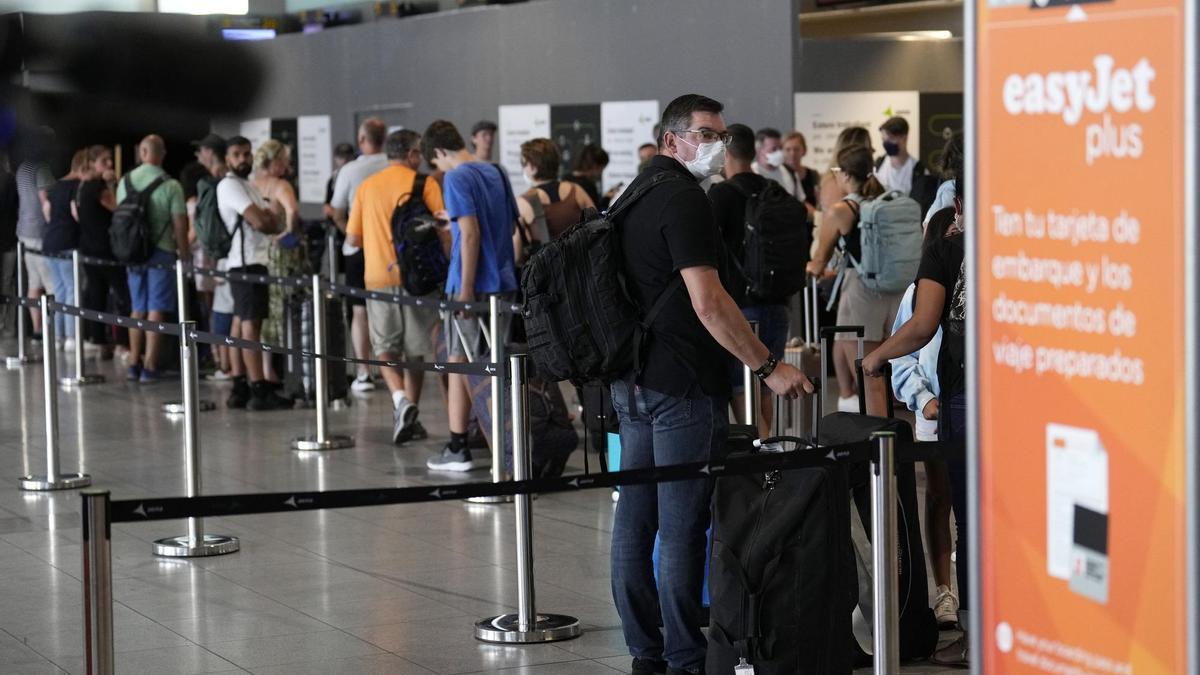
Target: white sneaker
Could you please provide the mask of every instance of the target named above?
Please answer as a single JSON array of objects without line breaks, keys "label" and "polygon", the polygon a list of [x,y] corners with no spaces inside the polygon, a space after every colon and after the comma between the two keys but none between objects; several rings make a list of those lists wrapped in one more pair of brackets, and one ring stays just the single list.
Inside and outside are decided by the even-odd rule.
[{"label": "white sneaker", "polygon": [[232,376],[222,370],[217,370],[205,378],[209,381],[222,382],[233,380]]},{"label": "white sneaker", "polygon": [[941,585],[937,587],[937,598],[934,607],[935,615],[940,628],[945,629],[954,628],[958,622],[959,600],[958,596],[947,586]]},{"label": "white sneaker", "polygon": [[838,412],[856,413],[860,413],[859,400],[858,396],[852,396],[848,397],[838,397]]},{"label": "white sneaker", "polygon": [[372,391],[377,387],[370,377],[369,373],[363,373],[358,375],[351,385],[351,389],[356,392],[367,392]]}]

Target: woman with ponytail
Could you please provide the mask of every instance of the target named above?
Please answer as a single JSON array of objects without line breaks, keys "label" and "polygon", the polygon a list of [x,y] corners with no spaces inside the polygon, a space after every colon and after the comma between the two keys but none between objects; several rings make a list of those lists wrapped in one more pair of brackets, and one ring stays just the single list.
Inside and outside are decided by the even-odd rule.
[{"label": "woman with ponytail", "polygon": [[[819,230],[816,251],[807,269],[814,276],[822,275],[837,248],[839,254],[861,259],[858,225],[862,204],[879,197],[887,191],[873,173],[874,164],[871,149],[862,145],[853,145],[839,150],[833,171],[838,187],[848,196],[829,207],[824,214]],[[870,353],[888,337],[904,292],[884,293],[870,290],[863,284],[853,266],[845,264],[838,305],[837,325],[864,326],[864,354]],[[838,335],[832,352],[839,389],[839,411],[858,412],[858,393],[854,365],[857,353],[852,336]],[[884,416],[886,409],[886,389],[882,381],[873,378],[867,382],[866,402],[868,414]]]}]

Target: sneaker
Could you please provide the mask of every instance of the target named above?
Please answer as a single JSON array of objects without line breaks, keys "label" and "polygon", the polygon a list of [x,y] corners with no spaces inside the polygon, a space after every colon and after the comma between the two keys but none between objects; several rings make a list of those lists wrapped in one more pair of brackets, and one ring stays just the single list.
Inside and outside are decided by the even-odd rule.
[{"label": "sneaker", "polygon": [[128,365],[127,369],[126,380],[132,382],[136,382],[140,380],[142,373],[142,367],[138,364]]},{"label": "sneaker", "polygon": [[632,660],[631,671],[632,675],[653,675],[662,674],[667,672],[667,662],[662,660],[636,657]]},{"label": "sneaker", "polygon": [[75,348],[75,342],[74,338],[67,338],[62,340],[60,344],[60,348],[64,351],[69,352],[73,352]]},{"label": "sneaker", "polygon": [[936,651],[930,658],[930,662],[937,665],[956,668],[970,668],[970,658],[969,653],[970,643],[966,634],[965,634],[945,647]]},{"label": "sneaker", "polygon": [[376,385],[368,373],[360,373],[351,384],[351,389],[355,392],[363,393],[372,391],[376,389]]},{"label": "sneaker", "polygon": [[226,402],[228,408],[234,409],[241,408],[246,408],[251,396],[250,386],[244,376],[237,376],[233,378],[233,389]]},{"label": "sneaker", "polygon": [[945,630],[956,628],[958,621],[959,598],[948,586],[940,585],[937,589],[937,598],[934,607],[935,614],[940,629]]},{"label": "sneaker", "polygon": [[403,444],[412,441],[424,440],[428,438],[428,433],[418,420],[404,427],[395,440],[395,444]]},{"label": "sneaker", "polygon": [[858,413],[860,410],[858,396],[852,396],[848,397],[838,397],[838,406],[837,408],[839,412],[854,413]]},{"label": "sneaker", "polygon": [[43,334],[35,332],[29,336],[29,342],[39,344],[43,341]]},{"label": "sneaker", "polygon": [[279,395],[270,382],[263,381],[250,384],[251,397],[247,404],[247,409],[255,411],[265,411],[289,409],[293,408],[293,401]]},{"label": "sneaker", "polygon": [[234,377],[222,370],[216,370],[205,378],[206,380],[216,382],[224,382],[232,380]]},{"label": "sneaker", "polygon": [[393,442],[398,443],[402,442],[400,439],[406,427],[415,422],[419,412],[418,407],[406,398],[401,400],[400,404],[393,412]]},{"label": "sneaker", "polygon": [[139,380],[139,384],[149,384],[158,382],[160,379],[158,372],[146,368],[142,368]]},{"label": "sneaker", "polygon": [[453,451],[447,444],[438,455],[429,458],[426,463],[428,468],[433,471],[460,472],[466,472],[491,467],[490,457],[481,453],[478,458],[473,458],[470,448],[463,448],[458,451]]}]

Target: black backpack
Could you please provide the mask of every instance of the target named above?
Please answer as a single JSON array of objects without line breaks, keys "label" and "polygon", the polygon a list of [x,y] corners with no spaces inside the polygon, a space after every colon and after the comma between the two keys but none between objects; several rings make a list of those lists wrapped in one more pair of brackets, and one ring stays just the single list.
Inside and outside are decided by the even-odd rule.
[{"label": "black backpack", "polygon": [[810,257],[812,236],[806,207],[777,182],[769,180],[765,187],[757,192],[749,192],[736,181],[728,181],[727,184],[746,198],[742,260],[730,257],[743,278],[747,296],[753,299],[783,302],[806,285],[805,267]]},{"label": "black backpack", "polygon": [[147,221],[149,201],[152,194],[166,180],[166,176],[159,176],[141,191],[134,190],[129,175],[124,176],[125,197],[113,212],[109,233],[110,244],[114,257],[121,262],[134,263],[143,263],[149,259],[156,247],[150,225]]},{"label": "black backpack", "polygon": [[415,177],[408,199],[397,205],[393,211],[391,219],[392,240],[400,267],[404,291],[413,296],[427,295],[444,287],[447,277],[449,264],[437,231],[437,222],[423,199],[426,175],[418,173]]},{"label": "black backpack", "polygon": [[675,172],[664,171],[631,188],[608,212],[602,214],[593,209],[585,209],[579,223],[537,250],[523,268],[521,286],[525,304],[524,314],[529,354],[540,372],[551,381],[569,380],[576,383],[593,381],[610,382],[640,369],[639,355],[644,337],[667,300],[682,285],[682,278],[677,275],[645,314],[627,293],[618,216],[653,188],[670,180],[680,178]]}]

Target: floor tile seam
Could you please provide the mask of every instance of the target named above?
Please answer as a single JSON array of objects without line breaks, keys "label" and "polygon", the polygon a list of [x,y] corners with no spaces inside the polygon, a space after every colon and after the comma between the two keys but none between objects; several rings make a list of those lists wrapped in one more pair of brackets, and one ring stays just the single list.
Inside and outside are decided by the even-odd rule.
[{"label": "floor tile seam", "polygon": [[[210,643],[212,647],[224,644],[262,640],[299,635],[313,635],[336,632],[352,639],[366,644],[375,649],[379,650],[379,653],[353,655],[326,659],[315,659],[315,661],[328,660],[338,660],[362,658],[392,654],[410,662],[410,660],[399,654],[395,654],[359,636],[353,634],[341,628],[334,627],[329,631],[314,631],[306,633],[296,633],[274,636],[265,636],[254,638],[245,638],[237,640],[229,640]],[[314,659],[260,664],[252,667],[261,668],[314,662]],[[231,663],[240,668],[248,669],[249,667],[238,664],[229,657],[217,655],[224,660]]]},{"label": "floor tile seam", "polygon": [[36,654],[46,662],[57,668],[63,672],[70,672],[65,665],[61,664],[37,649],[26,641],[14,635],[6,629],[0,628],[0,632],[7,634],[23,646]]},{"label": "floor tile seam", "polygon": [[[546,666],[560,665],[566,663],[575,663],[593,660],[583,657],[577,658],[543,662],[513,666],[497,670],[450,671],[442,675],[480,675],[494,673],[514,673],[526,668],[538,668]],[[563,654],[571,656],[577,656],[558,648],[556,645],[550,645]],[[520,645],[509,645],[512,646],[522,646]]]},{"label": "floor tile seam", "polygon": [[[283,602],[258,591],[250,588],[230,578],[219,573],[219,570],[214,570],[209,572],[232,584],[246,591],[271,602],[299,613],[306,617],[323,625],[328,626],[330,630],[341,630],[339,627],[333,626],[301,609],[294,606],[288,602]],[[306,631],[303,633],[289,633],[289,635],[294,634],[301,634],[315,632],[325,632],[323,631]]]}]

